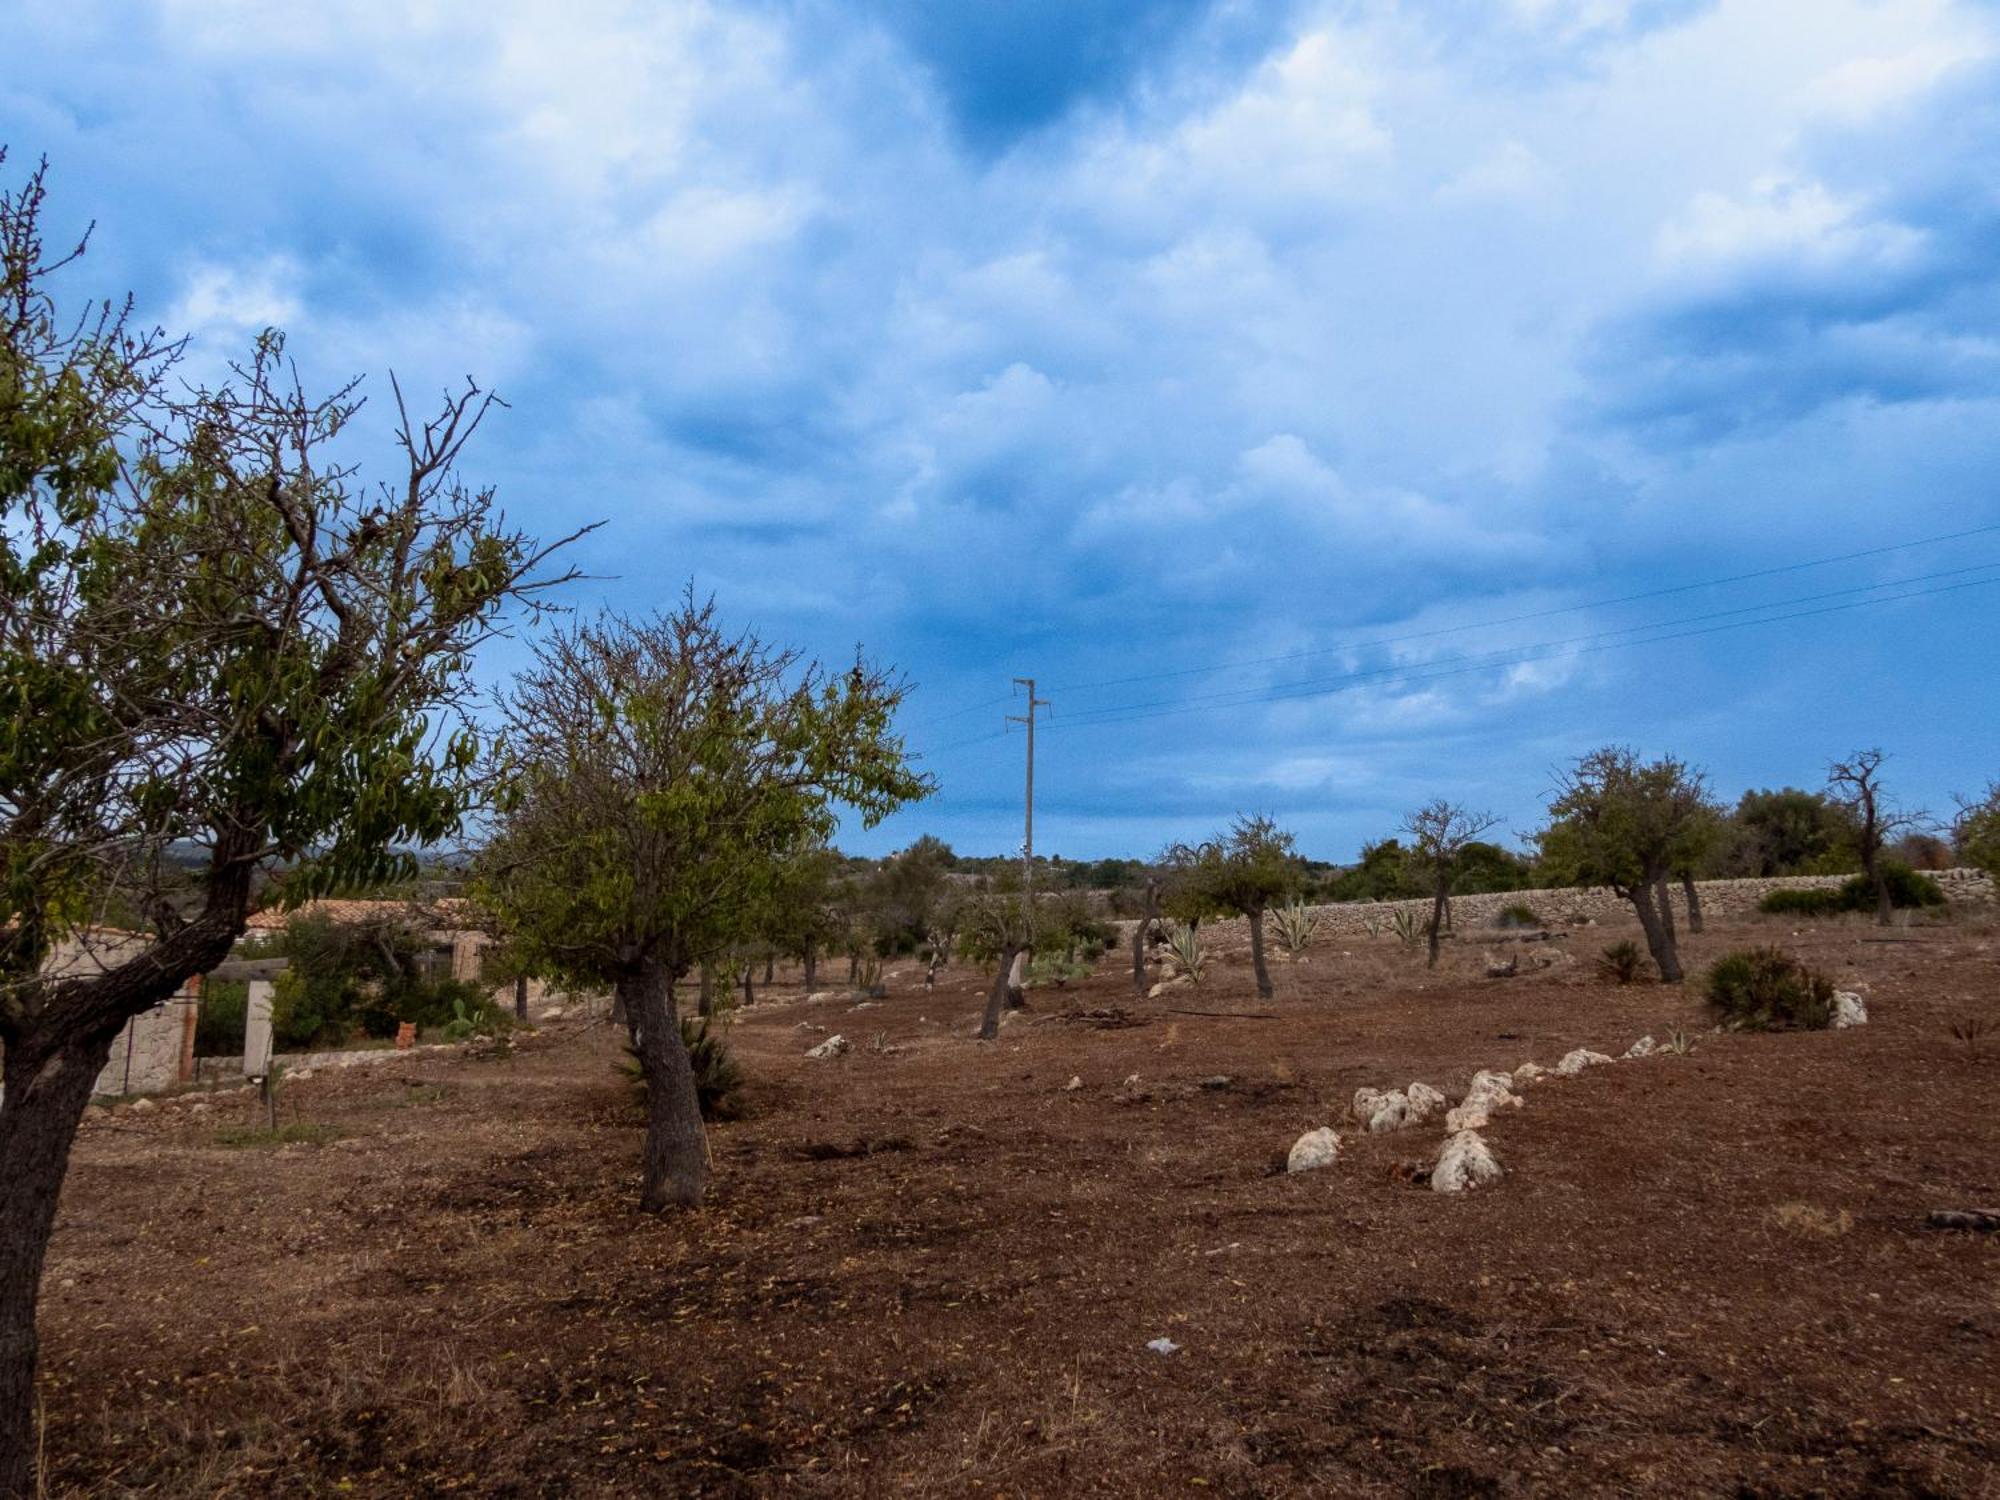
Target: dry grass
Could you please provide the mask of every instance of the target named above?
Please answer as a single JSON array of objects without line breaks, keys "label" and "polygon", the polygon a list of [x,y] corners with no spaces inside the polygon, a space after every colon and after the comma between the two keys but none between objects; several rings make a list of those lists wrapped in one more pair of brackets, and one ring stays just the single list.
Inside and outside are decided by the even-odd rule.
[{"label": "dry grass", "polygon": [[1846,1209],[1828,1210],[1803,1201],[1780,1204],[1772,1211],[1771,1218],[1777,1228],[1807,1238],[1837,1238],[1847,1235],[1853,1228],[1853,1219]]}]

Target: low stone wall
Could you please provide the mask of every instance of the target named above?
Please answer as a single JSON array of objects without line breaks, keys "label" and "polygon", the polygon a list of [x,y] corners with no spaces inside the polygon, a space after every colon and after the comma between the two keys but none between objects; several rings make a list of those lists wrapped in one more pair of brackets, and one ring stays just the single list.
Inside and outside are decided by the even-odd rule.
[{"label": "low stone wall", "polygon": [[[1461,896],[1452,898],[1453,928],[1461,930],[1491,927],[1504,908],[1527,904],[1543,922],[1556,928],[1630,917],[1632,906],[1608,888],[1545,888]],[[1702,881],[1695,884],[1706,916],[1741,916],[1755,913],[1762,898],[1772,890],[1839,887],[1849,876],[1795,876],[1789,877]],[[1432,904],[1428,898],[1391,902],[1351,902],[1316,905],[1308,909],[1318,918],[1320,936],[1366,936],[1371,921],[1387,931],[1395,912],[1405,909],[1427,920]],[[1933,873],[1950,901],[1958,903],[1994,900],[1994,883],[1982,870],[1955,869]],[[1234,934],[1246,926],[1241,919],[1202,925],[1203,933]],[[1676,921],[1685,921],[1685,909],[1679,884],[1672,886]],[[1116,923],[1122,940],[1129,941],[1134,922]]]}]

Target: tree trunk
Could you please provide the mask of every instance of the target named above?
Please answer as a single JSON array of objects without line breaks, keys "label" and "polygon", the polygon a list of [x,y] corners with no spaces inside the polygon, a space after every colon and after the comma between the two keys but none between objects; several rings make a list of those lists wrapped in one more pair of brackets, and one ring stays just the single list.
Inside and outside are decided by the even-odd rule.
[{"label": "tree trunk", "polygon": [[850,949],[848,956],[848,964],[847,983],[851,991],[855,987],[858,977],[860,958],[859,949]]},{"label": "tree trunk", "polygon": [[1002,947],[994,980],[977,1037],[981,1040],[997,1039],[1003,1009],[1007,1007],[1011,990],[1012,971],[1016,958],[1022,951],[1018,944],[1010,942]]},{"label": "tree trunk", "polygon": [[111,1036],[98,1042],[74,1041],[48,1054],[18,1040],[4,1059],[4,1101],[0,1101],[0,1498],[26,1500],[35,1493],[37,1332],[36,1313],[39,1287],[58,1200],[77,1129],[97,1076],[109,1059]]},{"label": "tree trunk", "polygon": [[1149,879],[1146,884],[1142,913],[1134,934],[1132,950],[1132,974],[1135,991],[1143,996],[1148,987],[1146,980],[1146,944],[1157,915],[1158,882]]},{"label": "tree trunk", "polygon": [[1875,894],[1877,925],[1886,927],[1892,925],[1892,902],[1886,875],[1882,862],[1879,848],[1875,848],[1865,859],[1865,870]]},{"label": "tree trunk", "polygon": [[1247,913],[1251,939],[1251,945],[1256,991],[1260,999],[1268,1000],[1274,997],[1274,989],[1271,982],[1266,961],[1264,937],[1264,909],[1258,906]]},{"label": "tree trunk", "polygon": [[818,954],[816,942],[809,939],[804,945],[802,957],[803,963],[803,985],[805,992],[809,995],[814,992],[816,980]]},{"label": "tree trunk", "polygon": [[523,1022],[529,1020],[528,981],[526,975],[518,975],[514,982],[514,1007],[516,1019]]},{"label": "tree trunk", "polygon": [[775,967],[775,954],[767,954],[764,971],[763,982],[767,988],[774,983]]},{"label": "tree trunk", "polygon": [[1696,881],[1691,872],[1683,874],[1682,879],[1683,892],[1688,912],[1688,926],[1692,933],[1699,934],[1704,931],[1705,921]]},{"label": "tree trunk", "polygon": [[1634,907],[1644,932],[1649,950],[1664,982],[1679,983],[1683,977],[1672,932],[1662,921],[1655,899],[1661,888],[1655,881],[1636,885],[1624,894]]},{"label": "tree trunk", "polygon": [[754,964],[746,964],[742,972],[741,982],[744,1006],[747,1008],[755,1003],[755,998],[753,986]]},{"label": "tree trunk", "polygon": [[657,1213],[672,1207],[694,1206],[701,1201],[708,1172],[706,1142],[691,1063],[682,1038],[664,966],[655,958],[638,960],[618,976],[617,991],[636,1020],[633,1032],[647,1095],[647,1121],[643,1155],[641,1210]]},{"label": "tree trunk", "polygon": [[1006,996],[1006,1007],[1011,1010],[1025,1010],[1027,1006],[1025,995],[1026,972],[1032,951],[1024,945],[1016,949],[1015,961],[1009,966]]},{"label": "tree trunk", "polygon": [[711,1017],[713,1011],[714,974],[710,965],[703,964],[699,970],[698,1015],[703,1018]]},{"label": "tree trunk", "polygon": [[1429,926],[1427,967],[1435,968],[1440,954],[1441,932],[1447,916],[1448,906],[1448,877],[1441,874],[1435,891],[1432,916]]},{"label": "tree trunk", "polygon": [[1660,915],[1661,924],[1669,944],[1677,946],[1677,935],[1675,918],[1672,909],[1670,885],[1667,875],[1663,872],[1654,884],[1655,897]]}]

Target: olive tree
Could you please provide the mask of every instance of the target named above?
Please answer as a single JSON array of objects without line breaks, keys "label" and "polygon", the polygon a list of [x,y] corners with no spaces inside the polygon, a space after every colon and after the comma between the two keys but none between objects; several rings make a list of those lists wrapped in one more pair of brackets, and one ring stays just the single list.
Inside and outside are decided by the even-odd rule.
[{"label": "olive tree", "polygon": [[[54,295],[65,259],[44,253],[42,174],[0,199],[0,693],[9,707],[0,731],[0,1050],[0,1497],[32,1491],[36,1297],[57,1200],[80,1119],[121,1028],[226,958],[274,870],[283,901],[415,874],[411,849],[454,833],[475,794],[476,743],[465,716],[473,651],[504,625],[507,606],[563,580],[542,566],[549,552],[502,523],[490,492],[461,482],[456,465],[492,399],[469,385],[428,422],[411,421],[399,396],[396,481],[372,490],[328,452],[361,407],[356,387],[308,397],[271,332],[224,386],[166,394],[176,346],[112,308],[65,318]],[[137,914],[144,931],[99,943],[108,915]]]},{"label": "olive tree", "polygon": [[2000,880],[2000,780],[1988,784],[1983,797],[1976,799],[1961,796],[1957,799],[1958,811],[1952,826],[1954,850],[1957,857],[1972,867],[1983,871],[1996,880]]},{"label": "olive tree", "polygon": [[1663,980],[1677,983],[1683,978],[1670,903],[1669,879],[1685,856],[1686,844],[1711,814],[1704,775],[1671,755],[1645,763],[1629,748],[1612,746],[1595,751],[1556,773],[1551,826],[1541,835],[1542,855],[1549,867],[1574,884],[1607,886],[1632,904]]},{"label": "olive tree", "polygon": [[678,1021],[674,986],[696,966],[716,962],[748,936],[797,861],[831,837],[843,803],[872,823],[931,788],[909,765],[890,723],[904,691],[897,679],[861,663],[832,673],[719,624],[714,605],[689,594],[674,612],[638,620],[610,615],[555,632],[535,647],[535,660],[501,697],[497,773],[508,787],[477,865],[474,892],[515,944],[546,969],[576,983],[610,986],[630,1032],[645,1084],[648,1111],[640,1207],[652,1213],[699,1202],[707,1181],[707,1155],[693,1076]]},{"label": "olive tree", "polygon": [[1428,930],[1428,966],[1435,967],[1439,956],[1441,934],[1454,881],[1463,855],[1478,836],[1501,821],[1493,814],[1473,811],[1440,797],[1409,814],[1401,827],[1411,840],[1409,857],[1414,867],[1428,876],[1432,888],[1433,910]]}]

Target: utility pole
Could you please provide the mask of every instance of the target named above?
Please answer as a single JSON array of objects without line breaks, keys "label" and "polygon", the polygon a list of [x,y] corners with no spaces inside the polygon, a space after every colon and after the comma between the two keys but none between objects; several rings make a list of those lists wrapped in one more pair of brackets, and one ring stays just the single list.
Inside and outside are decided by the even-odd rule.
[{"label": "utility pole", "polygon": [[1049,701],[1036,697],[1036,679],[1018,677],[1013,679],[1015,686],[1025,688],[1027,695],[1027,711],[1025,715],[1007,715],[1007,722],[1025,724],[1027,735],[1024,858],[1024,899],[1031,899],[1032,885],[1035,732],[1038,708],[1050,706]]}]

